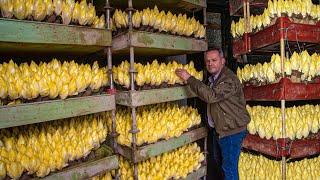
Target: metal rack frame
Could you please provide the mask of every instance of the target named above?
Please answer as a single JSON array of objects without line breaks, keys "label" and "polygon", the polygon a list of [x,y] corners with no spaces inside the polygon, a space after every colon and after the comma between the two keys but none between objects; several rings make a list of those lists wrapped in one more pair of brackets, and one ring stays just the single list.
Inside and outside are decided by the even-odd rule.
[{"label": "metal rack frame", "polygon": [[[251,101],[272,100],[279,101],[281,102],[282,126],[282,131],[280,140],[276,143],[278,152],[268,153],[268,150],[264,150],[269,154],[282,160],[282,179],[286,180],[286,158],[288,155],[288,139],[286,139],[286,122],[285,111],[286,107],[285,103],[288,99],[292,101],[302,99],[314,99],[318,97],[312,95],[308,97],[308,93],[304,92],[297,95],[292,95],[292,94],[287,87],[294,89],[302,88],[300,83],[291,83],[285,78],[284,67],[284,62],[286,54],[285,43],[292,41],[295,43],[300,41],[312,44],[320,44],[320,23],[313,25],[302,24],[291,22],[287,17],[281,17],[277,19],[276,23],[256,33],[252,33],[249,31],[250,5],[254,0],[233,0],[234,4],[238,4],[238,8],[233,5],[230,5],[230,11],[231,15],[235,14],[242,8],[245,21],[245,35],[240,39],[233,41],[233,52],[234,56],[237,56],[258,51],[263,52],[273,52],[267,48],[275,44],[281,45],[273,48],[280,48],[281,66],[281,75],[282,79],[280,83],[268,85],[261,87],[245,87],[244,90],[246,99],[250,99]],[[262,147],[268,147],[261,144],[255,143],[258,147],[253,147],[253,144],[245,141],[247,146],[260,151],[264,151]],[[249,136],[249,139],[257,141],[257,137]],[[270,146],[270,141],[260,140],[263,142],[267,142]],[[306,33],[310,31],[314,33]],[[267,94],[268,92],[272,92],[271,94]],[[306,98],[301,96],[306,95]],[[267,1],[262,0],[263,3]],[[242,1],[242,4],[238,3]],[[258,94],[254,93],[258,92]]]},{"label": "metal rack frame", "polygon": [[[156,52],[151,54],[157,55],[173,55],[186,53],[199,52],[207,50],[207,40],[199,40],[192,38],[188,38],[171,35],[153,33],[137,31],[133,30],[132,19],[133,12],[135,11],[132,0],[128,0],[128,6],[127,10],[128,14],[128,26],[129,24],[128,32],[124,34],[116,36],[113,40],[113,46],[114,54],[119,53],[130,53],[130,67],[129,71],[130,75],[130,90],[126,92],[118,92],[116,96],[116,103],[122,105],[129,106],[131,109],[131,116],[132,124],[130,132],[132,135],[132,142],[130,147],[119,145],[117,151],[122,155],[123,155],[133,162],[134,172],[134,179],[138,180],[138,172],[137,163],[150,157],[162,154],[162,153],[167,152],[184,145],[202,138],[206,141],[207,135],[206,129],[200,128],[190,132],[198,134],[198,137],[194,137],[192,138],[188,137],[188,132],[177,138],[172,138],[167,141],[164,140],[153,144],[140,147],[137,144],[137,133],[139,133],[139,129],[137,129],[136,110],[137,107],[145,105],[180,100],[185,98],[196,97],[187,86],[183,87],[175,87],[171,88],[136,91],[134,82],[136,71],[134,67],[135,57],[135,52],[140,50],[151,49]],[[195,177],[203,177],[206,173],[206,163],[200,170],[189,175],[191,179]],[[155,149],[165,144],[171,146],[153,153],[151,152],[146,153],[145,150]],[[204,25],[206,25],[206,7],[202,7],[204,15]],[[147,42],[146,44],[140,37],[151,39],[153,43]],[[204,148],[205,154],[207,151],[206,144]],[[165,53],[161,52],[162,49],[167,51]],[[199,4],[206,4],[205,0],[204,1]],[[157,95],[157,100],[155,96],[151,97],[152,95]],[[156,40],[162,41],[158,43]]]},{"label": "metal rack frame", "polygon": [[[97,29],[86,27],[30,21],[24,21],[0,18],[0,49],[0,53],[10,53],[20,51],[23,53],[29,53],[29,52],[46,54],[55,53],[78,55],[85,55],[103,50],[104,57],[107,58],[110,83],[110,89],[107,90],[107,94],[72,98],[68,98],[64,100],[53,100],[30,103],[12,106],[0,106],[0,128],[5,128],[48,121],[85,115],[99,112],[112,111],[112,129],[111,136],[115,139],[115,135],[116,130],[115,123],[115,113],[116,109],[115,102],[115,95],[112,72],[112,56],[111,52],[112,40],[110,25],[110,11],[109,0],[105,1],[107,29]],[[93,160],[68,167],[60,171],[48,175],[45,179],[68,179],[73,178],[78,179],[89,178],[100,174],[107,171],[113,170],[119,167],[118,157],[114,155],[106,157],[97,160]],[[118,143],[113,139],[113,147],[116,148]],[[116,178],[118,174],[116,169]]]}]

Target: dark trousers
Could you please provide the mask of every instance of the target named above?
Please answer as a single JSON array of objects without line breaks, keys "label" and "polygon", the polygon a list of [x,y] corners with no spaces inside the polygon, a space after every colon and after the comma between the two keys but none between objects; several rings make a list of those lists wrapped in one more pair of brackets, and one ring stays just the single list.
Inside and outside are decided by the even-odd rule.
[{"label": "dark trousers", "polygon": [[223,180],[222,160],[221,152],[220,150],[218,134],[216,133],[215,129],[211,128],[209,128],[208,138],[207,141],[208,153],[208,158],[207,163],[208,161],[207,172],[207,179],[210,180]]}]

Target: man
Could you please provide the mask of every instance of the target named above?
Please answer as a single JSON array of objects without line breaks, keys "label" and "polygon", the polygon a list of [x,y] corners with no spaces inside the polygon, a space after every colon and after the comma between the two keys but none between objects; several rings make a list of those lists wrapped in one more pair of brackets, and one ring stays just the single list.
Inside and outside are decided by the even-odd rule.
[{"label": "man", "polygon": [[218,143],[220,147],[222,158],[222,167],[224,174],[225,180],[235,180],[239,179],[238,170],[238,165],[242,141],[246,134],[246,127],[250,120],[250,117],[246,109],[246,105],[241,83],[235,74],[225,66],[225,59],[222,52],[218,50],[210,50],[206,52],[205,61],[206,68],[209,74],[209,85],[207,85],[193,77],[185,70],[181,69],[176,69],[176,74],[190,85],[191,90],[202,100],[207,103],[207,116],[209,126],[215,129],[218,134]]}]

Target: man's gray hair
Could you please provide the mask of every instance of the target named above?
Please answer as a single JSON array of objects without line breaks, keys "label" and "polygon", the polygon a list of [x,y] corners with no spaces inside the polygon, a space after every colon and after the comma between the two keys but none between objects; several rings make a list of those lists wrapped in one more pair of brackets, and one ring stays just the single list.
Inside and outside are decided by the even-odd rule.
[{"label": "man's gray hair", "polygon": [[214,47],[216,48],[211,48],[206,51],[206,53],[213,51],[218,51],[218,52],[220,56],[220,57],[224,58],[224,54],[222,49],[220,48],[218,48]]}]

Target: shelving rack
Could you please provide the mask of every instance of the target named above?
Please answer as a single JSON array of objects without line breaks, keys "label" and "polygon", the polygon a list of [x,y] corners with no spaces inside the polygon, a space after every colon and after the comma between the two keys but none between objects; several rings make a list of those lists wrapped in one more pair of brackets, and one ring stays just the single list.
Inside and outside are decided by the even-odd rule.
[{"label": "shelving rack", "polygon": [[[207,40],[183,37],[179,36],[141,31],[134,30],[132,24],[132,17],[134,8],[143,8],[147,6],[152,6],[157,5],[159,9],[167,10],[167,8],[177,7],[181,10],[190,12],[195,11],[202,10],[204,15],[204,25],[206,25],[206,0],[184,0],[162,1],[155,1],[153,0],[145,2],[128,0],[116,0],[112,2],[114,7],[127,8],[129,29],[128,31],[115,36],[112,41],[113,54],[121,55],[130,54],[130,91],[117,91],[116,98],[116,104],[131,107],[132,126],[130,132],[132,135],[132,143],[131,147],[118,145],[117,152],[131,161],[134,165],[134,179],[138,179],[138,172],[137,163],[147,159],[175,149],[192,142],[202,139],[206,141],[207,135],[207,129],[203,127],[193,129],[183,134],[179,137],[166,140],[162,140],[155,143],[139,147],[136,143],[139,130],[137,129],[136,108],[140,106],[180,100],[196,96],[191,91],[188,86],[175,87],[167,88],[136,91],[134,82],[136,70],[134,69],[135,55],[139,55],[143,56],[150,55],[164,56],[184,54],[199,52],[203,52],[207,50]],[[206,163],[200,169],[188,175],[187,179],[197,179],[206,175]],[[206,153],[206,144],[204,150]]]},{"label": "shelving rack", "polygon": [[[304,42],[304,49],[318,49],[320,42],[320,23],[312,25],[293,22],[288,17],[279,17],[274,24],[256,33],[250,33],[247,29],[242,38],[233,41],[233,54],[235,57],[247,54],[260,54],[280,52],[281,58],[281,67],[282,77],[279,83],[261,86],[248,86],[244,87],[244,92],[246,100],[251,101],[281,101],[282,125],[282,138],[275,140],[262,139],[256,135],[248,135],[243,142],[243,147],[249,149],[263,153],[276,158],[282,158],[282,175],[283,179],[286,179],[286,158],[301,158],[320,153],[319,146],[320,138],[317,136],[312,139],[291,140],[287,138],[283,138],[286,136],[286,119],[285,115],[286,101],[306,100],[319,99],[320,95],[317,88],[316,88],[319,83],[292,83],[289,79],[285,78],[284,69],[284,62],[286,54],[285,46],[292,47],[298,43]],[[249,25],[250,11],[258,6],[264,8],[268,2],[265,0],[230,0],[230,15],[244,16],[246,24],[245,30]]]},{"label": "shelving rack", "polygon": [[[110,27],[110,10],[109,1],[105,0],[107,29],[97,29],[81,26],[66,25],[49,23],[0,18],[0,54],[25,54],[29,53],[36,54],[57,54],[82,56],[91,54],[100,51],[104,51],[105,58],[107,57],[110,81],[110,88],[107,92],[100,95],[96,95],[81,97],[74,97],[63,100],[50,100],[11,106],[0,106],[0,128],[6,128],[55,120],[79,116],[106,111],[112,111],[112,120],[115,124],[115,98],[112,74],[112,56],[111,52],[112,38]],[[118,157],[114,155],[105,157],[65,168],[61,171],[49,174],[45,179],[81,179],[93,177],[107,171],[110,171],[119,167]],[[116,147],[116,143],[113,143],[114,147]],[[112,131],[115,132],[115,127]]]}]

